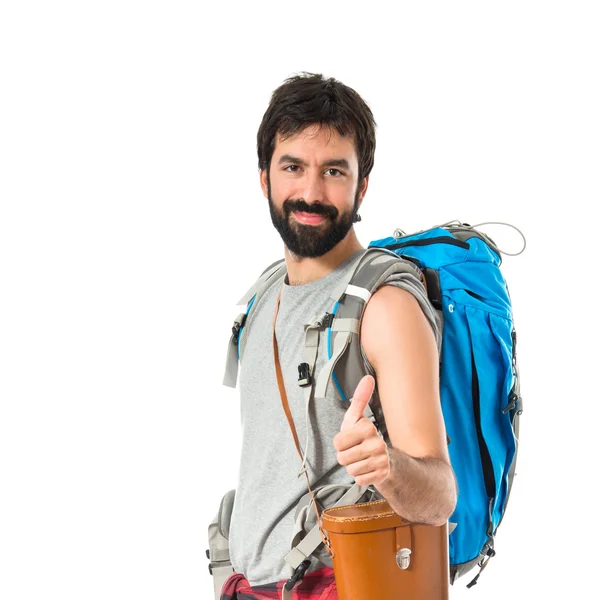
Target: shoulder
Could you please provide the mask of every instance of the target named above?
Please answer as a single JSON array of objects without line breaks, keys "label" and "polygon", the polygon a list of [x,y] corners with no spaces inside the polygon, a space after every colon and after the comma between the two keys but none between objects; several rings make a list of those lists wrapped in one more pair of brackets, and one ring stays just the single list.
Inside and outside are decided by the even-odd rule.
[{"label": "shoulder", "polygon": [[378,333],[383,333],[387,325],[396,325],[402,327],[406,326],[415,319],[425,318],[419,302],[413,293],[402,288],[391,285],[383,285],[371,297],[365,308],[363,318],[363,333],[368,333],[375,329]]},{"label": "shoulder", "polygon": [[361,325],[361,342],[366,356],[376,370],[383,355],[399,353],[405,354],[414,351],[421,351],[428,347],[436,350],[438,331],[437,324],[433,315],[434,310],[431,306],[432,313],[427,315],[423,308],[422,300],[417,298],[413,292],[393,285],[383,285],[372,295],[365,309]]}]

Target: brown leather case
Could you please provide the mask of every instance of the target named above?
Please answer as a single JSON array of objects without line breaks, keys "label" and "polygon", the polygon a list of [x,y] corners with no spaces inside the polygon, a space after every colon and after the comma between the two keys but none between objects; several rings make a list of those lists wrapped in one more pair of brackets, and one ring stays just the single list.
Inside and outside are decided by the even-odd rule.
[{"label": "brown leather case", "polygon": [[447,524],[440,526],[412,524],[404,520],[393,511],[385,499],[370,502],[326,509],[322,513],[322,521],[333,555],[332,559],[339,600],[447,600],[449,593],[449,569]]}]

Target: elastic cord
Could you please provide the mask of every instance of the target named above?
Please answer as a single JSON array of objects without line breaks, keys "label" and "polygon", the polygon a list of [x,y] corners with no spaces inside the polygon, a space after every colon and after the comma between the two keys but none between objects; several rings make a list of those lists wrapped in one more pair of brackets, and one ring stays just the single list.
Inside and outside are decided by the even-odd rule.
[{"label": "elastic cord", "polygon": [[[477,230],[475,229],[483,225],[495,224],[508,226],[516,230],[522,236],[524,243],[523,247],[518,253],[508,253],[498,248],[499,253],[509,256],[517,256],[524,252],[527,243],[525,236],[521,230],[514,225],[504,222],[484,222],[474,225],[468,225],[463,223],[458,220],[453,220],[448,222],[447,222],[416,233],[423,233],[423,231],[427,231],[438,228],[442,228],[455,225],[469,229]],[[397,240],[401,237],[407,237],[414,234],[406,234],[402,229],[398,228],[394,231],[393,235]]]}]

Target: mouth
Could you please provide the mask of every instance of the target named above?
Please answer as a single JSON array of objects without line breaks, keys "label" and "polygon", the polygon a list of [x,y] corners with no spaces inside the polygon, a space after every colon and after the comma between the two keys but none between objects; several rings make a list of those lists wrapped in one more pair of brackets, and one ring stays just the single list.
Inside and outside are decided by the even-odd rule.
[{"label": "mouth", "polygon": [[303,224],[312,225],[319,225],[327,220],[325,216],[319,214],[302,212],[298,211],[291,212],[297,221]]}]

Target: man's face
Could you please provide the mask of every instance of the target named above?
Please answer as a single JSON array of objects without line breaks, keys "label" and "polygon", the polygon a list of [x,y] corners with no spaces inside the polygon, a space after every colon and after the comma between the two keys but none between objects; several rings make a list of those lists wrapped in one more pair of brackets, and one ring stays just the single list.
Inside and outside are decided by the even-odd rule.
[{"label": "man's face", "polygon": [[345,238],[351,227],[367,187],[367,180],[358,188],[358,161],[353,138],[339,136],[338,132],[327,127],[312,125],[299,133],[285,140],[277,136],[269,173],[261,170],[261,184],[263,192],[268,199],[273,224],[280,234],[287,248],[297,256],[314,258],[324,255]]}]

